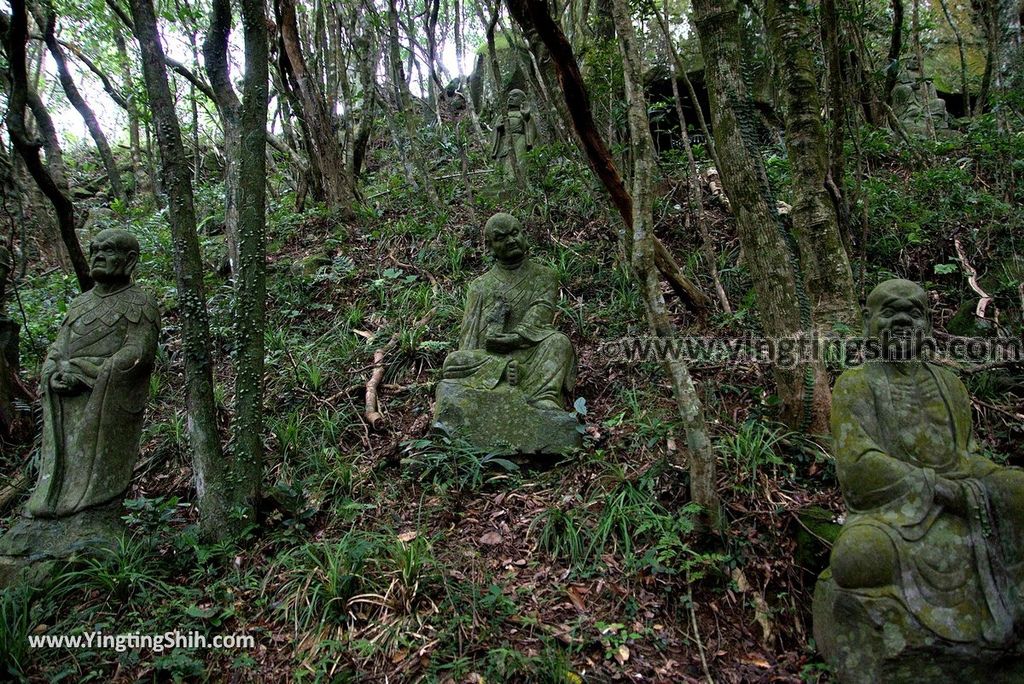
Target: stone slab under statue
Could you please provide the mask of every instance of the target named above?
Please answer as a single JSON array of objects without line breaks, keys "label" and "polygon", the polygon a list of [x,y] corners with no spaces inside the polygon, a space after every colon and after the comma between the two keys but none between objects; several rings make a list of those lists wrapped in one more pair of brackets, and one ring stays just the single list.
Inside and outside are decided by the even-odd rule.
[{"label": "stone slab under statue", "polygon": [[554,272],[528,259],[526,239],[518,219],[500,212],[489,219],[484,232],[486,246],[495,258],[496,265],[469,285],[458,349],[446,357],[436,395],[434,426],[477,446],[505,454],[562,453],[577,447],[582,442],[576,417],[563,409],[576,381],[576,358],[569,339],[553,325],[558,303],[558,283]]},{"label": "stone slab under statue", "polygon": [[927,294],[912,281],[892,280],[880,284],[869,295],[865,312],[867,337],[879,340],[882,357],[844,372],[835,385],[831,421],[838,475],[848,516],[831,551],[829,568],[818,578],[813,605],[814,635],[819,652],[835,667],[840,682],[1024,682],[1024,652],[1020,637],[1024,622],[1024,470],[999,465],[980,455],[972,434],[970,398],[964,385],[951,371],[923,359],[924,340],[931,336]]},{"label": "stone slab under statue", "polygon": [[0,586],[39,575],[48,564],[100,546],[115,546],[124,529],[120,510],[138,455],[145,406],[149,393],[149,380],[155,361],[159,329],[159,312],[155,299],[131,281],[139,255],[139,244],[133,235],[120,229],[101,230],[89,246],[91,274],[97,285],[74,300],[42,367],[40,383],[43,423],[37,482],[20,518],[0,540]]}]

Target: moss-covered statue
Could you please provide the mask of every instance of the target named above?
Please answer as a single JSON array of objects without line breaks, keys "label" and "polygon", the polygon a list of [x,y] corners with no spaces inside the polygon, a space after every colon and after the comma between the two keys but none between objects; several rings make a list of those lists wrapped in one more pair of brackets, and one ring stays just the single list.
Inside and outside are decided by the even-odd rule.
[{"label": "moss-covered statue", "polygon": [[1024,610],[1021,593],[1024,576],[1024,470],[999,466],[978,454],[972,435],[970,396],[952,372],[921,360],[922,342],[931,333],[926,294],[916,283],[899,279],[882,282],[869,295],[865,312],[868,337],[880,341],[881,358],[845,372],[836,383],[832,409],[832,429],[839,481],[849,514],[831,553],[830,566],[819,578],[814,597],[814,632],[819,650],[835,667],[842,682],[907,682],[1024,681],[1024,662],[1017,657]]},{"label": "moss-covered statue", "polygon": [[492,153],[492,158],[496,159],[499,167],[509,176],[514,175],[513,161],[510,149],[514,149],[516,163],[522,164],[528,151],[536,144],[537,128],[530,108],[525,106],[526,96],[522,90],[512,89],[507,96],[507,119],[501,120],[495,125]]},{"label": "moss-covered statue", "polygon": [[110,229],[99,232],[89,247],[91,274],[97,285],[74,300],[43,365],[40,384],[43,412],[43,430],[38,479],[21,519],[0,542],[0,577],[19,561],[64,557],[77,548],[113,542],[121,528],[120,507],[137,459],[145,405],[149,392],[149,379],[154,365],[159,328],[159,312],[155,299],[131,281],[141,251],[135,237],[125,230]]},{"label": "moss-covered statue", "polygon": [[563,409],[575,383],[576,359],[569,339],[552,325],[558,305],[558,282],[553,271],[530,260],[521,223],[509,214],[497,213],[486,222],[484,235],[487,248],[497,263],[469,285],[458,350],[446,357],[438,390],[434,424],[483,448],[495,448],[508,453],[549,453],[568,450],[579,443],[576,418]]},{"label": "moss-covered statue", "polygon": [[929,122],[933,131],[941,131],[949,128],[950,120],[944,100],[939,97],[932,80],[924,77],[918,59],[913,56],[908,60],[904,69],[900,73],[892,95],[894,113],[909,132],[923,134],[927,132]]}]

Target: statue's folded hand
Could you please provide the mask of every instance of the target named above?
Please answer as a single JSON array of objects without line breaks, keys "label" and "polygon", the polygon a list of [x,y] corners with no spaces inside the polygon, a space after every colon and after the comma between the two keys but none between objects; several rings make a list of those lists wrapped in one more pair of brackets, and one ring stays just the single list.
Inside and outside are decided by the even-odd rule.
[{"label": "statue's folded hand", "polygon": [[521,336],[515,333],[500,333],[485,337],[485,348],[487,351],[500,353],[505,352],[509,352],[522,346],[522,340]]},{"label": "statue's folded hand", "polygon": [[967,514],[967,507],[962,488],[956,481],[945,478],[937,477],[935,487],[935,498],[936,502],[955,514],[963,516]]}]

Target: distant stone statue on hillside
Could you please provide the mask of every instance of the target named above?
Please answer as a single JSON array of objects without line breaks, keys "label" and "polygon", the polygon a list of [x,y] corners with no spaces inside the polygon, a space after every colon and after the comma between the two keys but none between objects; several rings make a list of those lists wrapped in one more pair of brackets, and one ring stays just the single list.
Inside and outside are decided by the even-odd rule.
[{"label": "distant stone statue on hillside", "polygon": [[537,127],[530,108],[525,105],[526,95],[522,90],[513,89],[509,92],[507,100],[508,110],[507,120],[500,118],[495,126],[492,156],[507,175],[514,176],[513,158],[510,149],[515,151],[515,163],[522,165],[528,152],[537,142]]},{"label": "distant stone statue on hillside", "polygon": [[911,682],[1024,681],[1024,663],[1020,638],[1024,620],[1024,470],[1000,466],[979,454],[972,435],[970,398],[963,384],[949,370],[921,360],[922,341],[931,334],[926,292],[913,282],[891,279],[877,286],[867,298],[866,321],[868,337],[879,340],[883,358],[846,371],[836,383],[832,408],[832,430],[838,476],[849,515],[832,550],[829,568],[819,577],[814,598],[814,635],[820,652],[835,666],[841,682]]},{"label": "distant stone statue on hillside", "polygon": [[926,133],[929,122],[933,131],[941,131],[949,128],[950,120],[944,100],[939,97],[932,81],[923,76],[920,64],[916,57],[911,57],[900,74],[892,95],[894,113],[908,131],[914,133]]},{"label": "distant stone statue on hillside", "polygon": [[155,299],[131,281],[141,250],[133,234],[116,228],[99,232],[89,246],[91,274],[97,285],[74,300],[42,367],[40,384],[43,412],[43,430],[38,479],[22,517],[0,542],[0,581],[7,571],[34,558],[61,558],[80,547],[114,543],[122,527],[120,509],[138,454],[145,405],[149,394],[149,380],[155,361],[159,329],[159,311]]},{"label": "distant stone statue on hillside", "polygon": [[489,271],[470,283],[458,347],[445,359],[437,392],[435,424],[483,448],[496,448],[509,453],[549,453],[568,450],[579,443],[576,417],[563,409],[575,383],[576,361],[570,340],[552,325],[558,304],[558,282],[553,271],[529,260],[526,239],[519,221],[507,213],[494,214],[485,226],[485,244],[497,262]]}]

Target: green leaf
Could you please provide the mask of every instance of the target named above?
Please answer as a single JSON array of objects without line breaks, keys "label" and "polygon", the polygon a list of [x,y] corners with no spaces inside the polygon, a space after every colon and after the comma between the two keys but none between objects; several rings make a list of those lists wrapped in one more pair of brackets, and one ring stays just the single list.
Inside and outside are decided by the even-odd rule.
[{"label": "green leaf", "polygon": [[580,397],[575,400],[573,405],[575,410],[577,414],[583,416],[587,415],[587,404],[585,398]]}]

